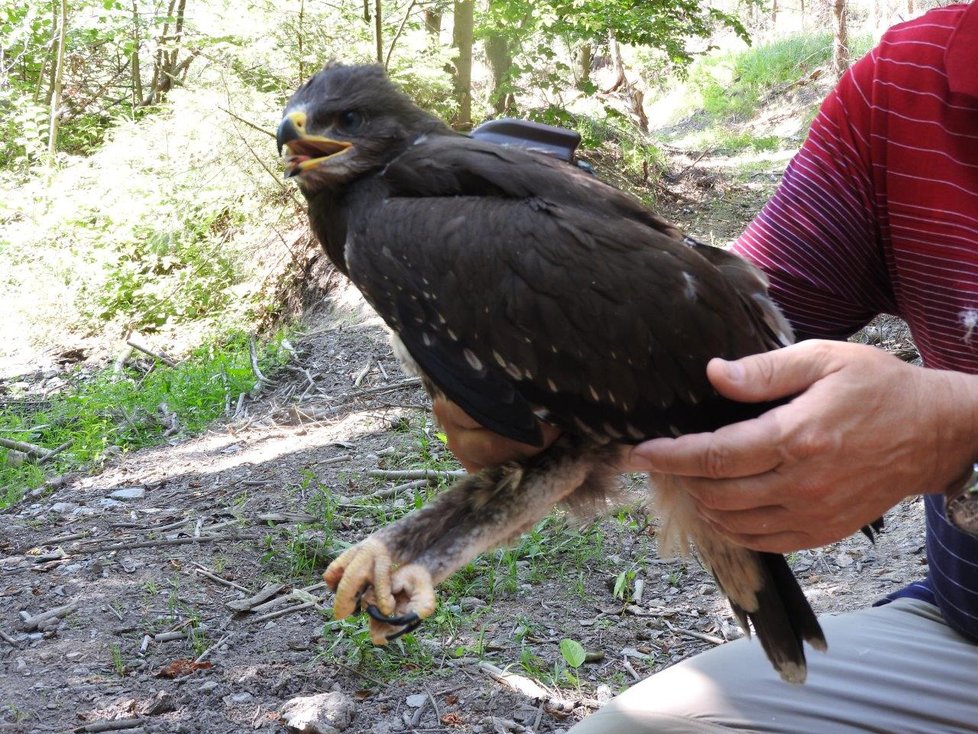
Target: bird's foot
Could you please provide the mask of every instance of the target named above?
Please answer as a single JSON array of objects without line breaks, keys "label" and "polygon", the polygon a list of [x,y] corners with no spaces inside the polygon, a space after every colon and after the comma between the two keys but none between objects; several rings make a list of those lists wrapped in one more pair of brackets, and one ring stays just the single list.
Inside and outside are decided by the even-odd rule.
[{"label": "bird's foot", "polygon": [[433,613],[435,608],[434,588],[430,572],[419,564],[408,564],[391,571],[394,567],[388,547],[379,539],[371,537],[349,549],[330,564],[323,575],[324,581],[335,590],[334,618],[342,619],[363,608],[371,618],[370,625],[371,640],[376,644],[382,645],[416,628],[422,620]]}]

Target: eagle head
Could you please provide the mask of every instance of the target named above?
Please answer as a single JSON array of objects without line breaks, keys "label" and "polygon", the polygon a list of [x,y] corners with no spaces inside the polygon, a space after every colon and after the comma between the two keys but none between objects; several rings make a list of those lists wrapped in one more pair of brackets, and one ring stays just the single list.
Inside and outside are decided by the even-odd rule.
[{"label": "eagle head", "polygon": [[287,104],[277,134],[279,155],[285,149],[286,177],[297,177],[301,189],[308,197],[323,189],[340,187],[365,174],[380,169],[421,136],[431,133],[450,132],[443,122],[419,108],[388,79],[382,67],[374,65],[347,65],[331,62],[296,91]]}]

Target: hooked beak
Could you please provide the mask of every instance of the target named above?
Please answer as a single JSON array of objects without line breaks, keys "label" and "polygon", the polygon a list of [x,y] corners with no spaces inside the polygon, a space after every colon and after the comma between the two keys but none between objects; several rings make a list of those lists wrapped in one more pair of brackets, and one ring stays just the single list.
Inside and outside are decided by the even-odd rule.
[{"label": "hooked beak", "polygon": [[288,179],[318,167],[353,147],[352,143],[305,133],[306,114],[302,112],[289,112],[283,119],[277,131],[277,143],[279,155],[283,155],[283,148],[287,149],[285,174]]}]

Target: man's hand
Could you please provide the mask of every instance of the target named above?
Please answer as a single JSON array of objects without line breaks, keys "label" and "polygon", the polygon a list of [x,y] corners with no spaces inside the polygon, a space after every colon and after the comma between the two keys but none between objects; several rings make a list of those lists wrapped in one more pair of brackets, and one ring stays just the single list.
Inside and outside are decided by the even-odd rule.
[{"label": "man's hand", "polygon": [[507,461],[534,455],[553,443],[560,434],[559,430],[553,426],[545,423],[540,424],[544,439],[544,446],[540,447],[513,441],[484,428],[455,404],[445,399],[436,399],[433,404],[433,412],[446,434],[449,448],[468,472],[476,472],[487,466],[497,465]]},{"label": "man's hand", "polygon": [[940,492],[964,479],[978,453],[978,376],[915,367],[872,347],[842,342],[806,341],[790,347],[730,362],[712,360],[707,375],[716,389],[727,398],[748,402],[772,400],[797,395],[791,402],[771,410],[758,418],[722,428],[715,432],[645,442],[633,448],[627,469],[684,476],[702,515],[720,532],[740,544],[756,550],[783,553],[837,541],[877,518],[907,495]]}]

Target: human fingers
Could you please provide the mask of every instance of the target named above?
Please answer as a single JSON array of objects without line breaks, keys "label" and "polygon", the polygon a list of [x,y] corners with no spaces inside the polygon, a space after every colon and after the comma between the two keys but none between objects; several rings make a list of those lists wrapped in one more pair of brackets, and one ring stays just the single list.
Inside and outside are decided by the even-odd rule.
[{"label": "human fingers", "polygon": [[742,402],[764,402],[789,397],[804,391],[816,382],[841,368],[842,364],[836,357],[835,343],[818,340],[810,340],[784,348],[748,356],[737,360],[729,361],[717,358],[710,361],[707,366],[707,375],[712,385],[725,397]]},{"label": "human fingers", "polygon": [[780,445],[782,431],[776,418],[768,414],[760,418],[730,425],[711,433],[688,434],[677,438],[654,439],[637,445],[629,452],[625,467],[629,471],[644,471],[690,477],[702,477],[714,479],[748,477],[775,469],[782,460]]}]

